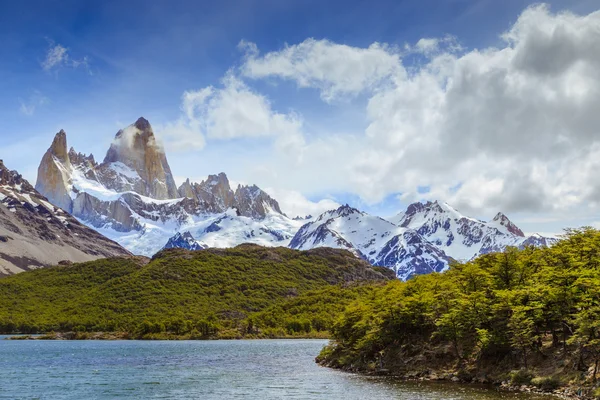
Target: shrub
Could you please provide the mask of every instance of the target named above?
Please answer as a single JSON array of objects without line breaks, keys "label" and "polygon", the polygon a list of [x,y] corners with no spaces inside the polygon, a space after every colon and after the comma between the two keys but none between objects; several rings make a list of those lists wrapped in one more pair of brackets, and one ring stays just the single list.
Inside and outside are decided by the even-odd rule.
[{"label": "shrub", "polygon": [[531,383],[533,376],[533,374],[529,371],[525,369],[521,369],[519,370],[511,371],[509,375],[511,385],[515,386],[526,385]]},{"label": "shrub", "polygon": [[531,380],[531,384],[539,388],[544,391],[552,391],[556,389],[561,386],[561,382],[559,378],[550,376],[548,377],[536,377]]}]

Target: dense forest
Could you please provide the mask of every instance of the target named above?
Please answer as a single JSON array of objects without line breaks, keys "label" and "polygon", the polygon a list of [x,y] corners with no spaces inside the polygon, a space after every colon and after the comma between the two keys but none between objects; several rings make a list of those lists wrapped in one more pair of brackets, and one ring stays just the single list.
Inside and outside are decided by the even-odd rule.
[{"label": "dense forest", "polygon": [[567,231],[561,241],[551,248],[508,249],[502,253],[484,255],[470,262],[452,265],[448,272],[417,277],[405,283],[392,282],[357,300],[348,306],[332,328],[333,343],[322,352],[318,360],[325,365],[351,370],[435,379],[451,377],[456,380],[489,382],[510,381],[513,385],[532,384],[549,390],[562,385],[591,385],[599,379],[600,345],[600,231],[589,228]]},{"label": "dense forest", "polygon": [[120,332],[120,337],[139,338],[227,338],[250,337],[324,337],[332,324],[334,315],[340,314],[346,304],[371,290],[372,286],[394,278],[393,272],[385,268],[373,267],[344,250],[324,249],[300,251],[283,248],[268,248],[252,245],[241,245],[232,249],[215,249],[192,252],[184,250],[165,250],[149,260],[142,258],[113,258],[73,265],[45,268],[0,279],[0,333],[17,333],[77,332],[77,338],[87,338],[91,332]]}]

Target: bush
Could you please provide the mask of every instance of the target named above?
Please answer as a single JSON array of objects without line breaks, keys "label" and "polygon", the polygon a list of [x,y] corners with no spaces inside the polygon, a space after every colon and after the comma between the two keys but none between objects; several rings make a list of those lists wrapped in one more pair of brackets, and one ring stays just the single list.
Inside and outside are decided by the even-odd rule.
[{"label": "bush", "polygon": [[553,377],[536,377],[531,380],[531,384],[539,388],[544,391],[553,391],[561,386],[561,382],[559,378]]},{"label": "bush", "polygon": [[525,369],[521,369],[519,370],[511,371],[509,375],[511,385],[515,386],[526,385],[530,384],[532,380],[533,376],[533,374],[529,371]]},{"label": "bush", "polygon": [[594,397],[592,398],[600,399],[600,387],[596,388],[593,392],[592,396]]}]

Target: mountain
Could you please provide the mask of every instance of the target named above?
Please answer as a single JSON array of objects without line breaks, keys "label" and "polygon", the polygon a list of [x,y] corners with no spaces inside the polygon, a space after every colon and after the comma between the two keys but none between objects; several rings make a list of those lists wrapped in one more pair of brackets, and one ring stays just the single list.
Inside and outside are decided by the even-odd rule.
[{"label": "mountain", "polygon": [[448,255],[457,260],[465,261],[486,253],[503,251],[507,246],[522,248],[527,245],[542,246],[549,246],[556,242],[556,239],[534,235],[526,237],[524,233],[502,213],[498,213],[491,221],[487,222],[465,216],[447,204],[435,201],[424,203],[415,203],[408,206],[406,211],[401,213],[389,220],[398,226],[414,230]]},{"label": "mountain", "polygon": [[238,185],[234,192],[225,173],[210,176],[200,183],[186,181],[177,189],[164,151],[156,139],[150,124],[146,119],[140,118],[133,124],[118,131],[102,163],[98,164],[92,155],[79,154],[72,147],[68,152],[66,133],[61,130],[55,137],[52,144],[43,157],[39,167],[36,186],[52,203],[60,205],[84,223],[116,241],[134,253],[151,256],[161,249],[173,235],[186,231],[212,247],[231,247],[244,242],[266,245],[286,246],[301,224],[285,216],[276,200],[256,186]]},{"label": "mountain", "polygon": [[184,249],[192,251],[201,250],[207,248],[208,246],[202,244],[195,240],[193,236],[188,231],[183,233],[178,233],[174,236],[170,238],[166,244],[163,249],[172,249],[177,248]]},{"label": "mountain", "polygon": [[[9,171],[0,159],[0,276],[7,275],[64,262],[76,262],[87,261],[105,257],[130,256],[129,252],[114,242],[82,224],[61,208],[51,204],[46,197],[42,196],[31,184],[15,171]],[[62,170],[54,169],[49,172],[52,177],[62,179]],[[64,136],[60,133],[54,141],[60,143]],[[66,153],[57,153],[56,157],[61,157],[64,161]]]},{"label": "mountain", "polygon": [[401,280],[405,280],[414,275],[424,274],[432,272],[440,272],[446,269],[451,259],[443,252],[414,230],[398,226],[381,218],[373,216],[346,205],[334,210],[324,213],[314,220],[301,227],[289,244],[291,248],[303,250],[319,247],[330,247],[347,249],[359,257],[369,261],[372,265],[383,266],[393,269]]},{"label": "mountain", "polygon": [[317,247],[330,247],[346,249],[375,265],[392,268],[401,280],[419,274],[444,271],[452,260],[469,260],[481,254],[502,251],[508,246],[550,246],[556,240],[536,235],[527,236],[501,212],[487,222],[465,216],[445,203],[433,202],[410,204],[407,209],[387,221],[346,206],[326,212],[318,217],[290,218],[283,213],[277,201],[256,185],[239,185],[233,189],[225,173],[212,174],[200,182],[185,181],[177,188],[166,155],[147,119],[139,118],[135,123],[118,131],[101,164],[97,163],[94,156],[77,152],[72,147],[67,151],[67,137],[65,131],[58,132],[40,163],[36,188],[52,202],[86,224],[136,254],[151,256],[166,246],[172,247],[193,248],[200,242],[202,247],[232,248],[244,242],[267,246],[288,246],[295,249],[309,249]]}]

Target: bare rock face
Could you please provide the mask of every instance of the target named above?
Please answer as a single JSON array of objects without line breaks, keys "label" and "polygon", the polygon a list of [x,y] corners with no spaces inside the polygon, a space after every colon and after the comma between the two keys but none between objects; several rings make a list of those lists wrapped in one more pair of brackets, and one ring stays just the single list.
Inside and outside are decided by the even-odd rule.
[{"label": "bare rock face", "polygon": [[180,197],[186,197],[191,199],[198,200],[198,198],[194,188],[190,182],[189,177],[178,189],[178,193]]},{"label": "bare rock face", "polygon": [[[178,197],[177,188],[163,149],[157,142],[152,129],[148,121],[142,117],[132,125],[118,132],[106,155],[103,163],[100,167],[103,177],[101,179],[105,186],[120,192],[130,190],[145,196],[157,199],[170,199]],[[131,179],[124,184],[118,179],[110,179],[115,175],[114,172],[122,174]],[[134,175],[138,175],[139,179]]]},{"label": "bare rock face", "polygon": [[278,213],[283,214],[277,201],[272,198],[265,192],[255,185],[249,186],[238,185],[235,192],[231,189],[229,181],[225,173],[222,172],[217,175],[209,175],[208,178],[200,183],[190,183],[189,178],[178,188],[179,196],[197,200],[200,207],[208,212],[215,213],[223,212],[231,208],[235,208],[239,215],[257,219],[263,219],[270,210]]},{"label": "bare rock face", "polygon": [[[9,171],[0,159],[0,276],[12,274],[36,268],[68,262],[80,262],[107,257],[132,255],[121,246],[82,224],[61,208],[54,206],[20,175],[15,171]],[[61,157],[64,163],[66,151],[61,155],[59,150],[57,157]]]},{"label": "bare rock face", "polygon": [[65,210],[70,212],[72,208],[72,200],[69,194],[71,185],[71,174],[72,168],[67,147],[66,133],[62,130],[55,135],[51,146],[44,155],[38,169],[38,173],[36,185],[36,190],[45,195],[52,203]]},{"label": "bare rock face", "polygon": [[215,203],[222,211],[235,206],[235,198],[234,193],[231,189],[229,181],[225,173],[222,172],[217,175],[209,175],[207,179],[199,184],[197,192],[199,198],[206,201]]},{"label": "bare rock face", "polygon": [[510,233],[520,237],[526,237],[522,230],[518,227],[511,221],[509,219],[506,215],[499,211],[492,221],[505,228]]},{"label": "bare rock face", "polygon": [[269,211],[273,211],[282,214],[282,212],[277,201],[269,196],[268,194],[255,185],[249,186],[240,186],[236,189],[235,196],[235,202],[238,212],[242,215],[254,218],[264,218]]}]

